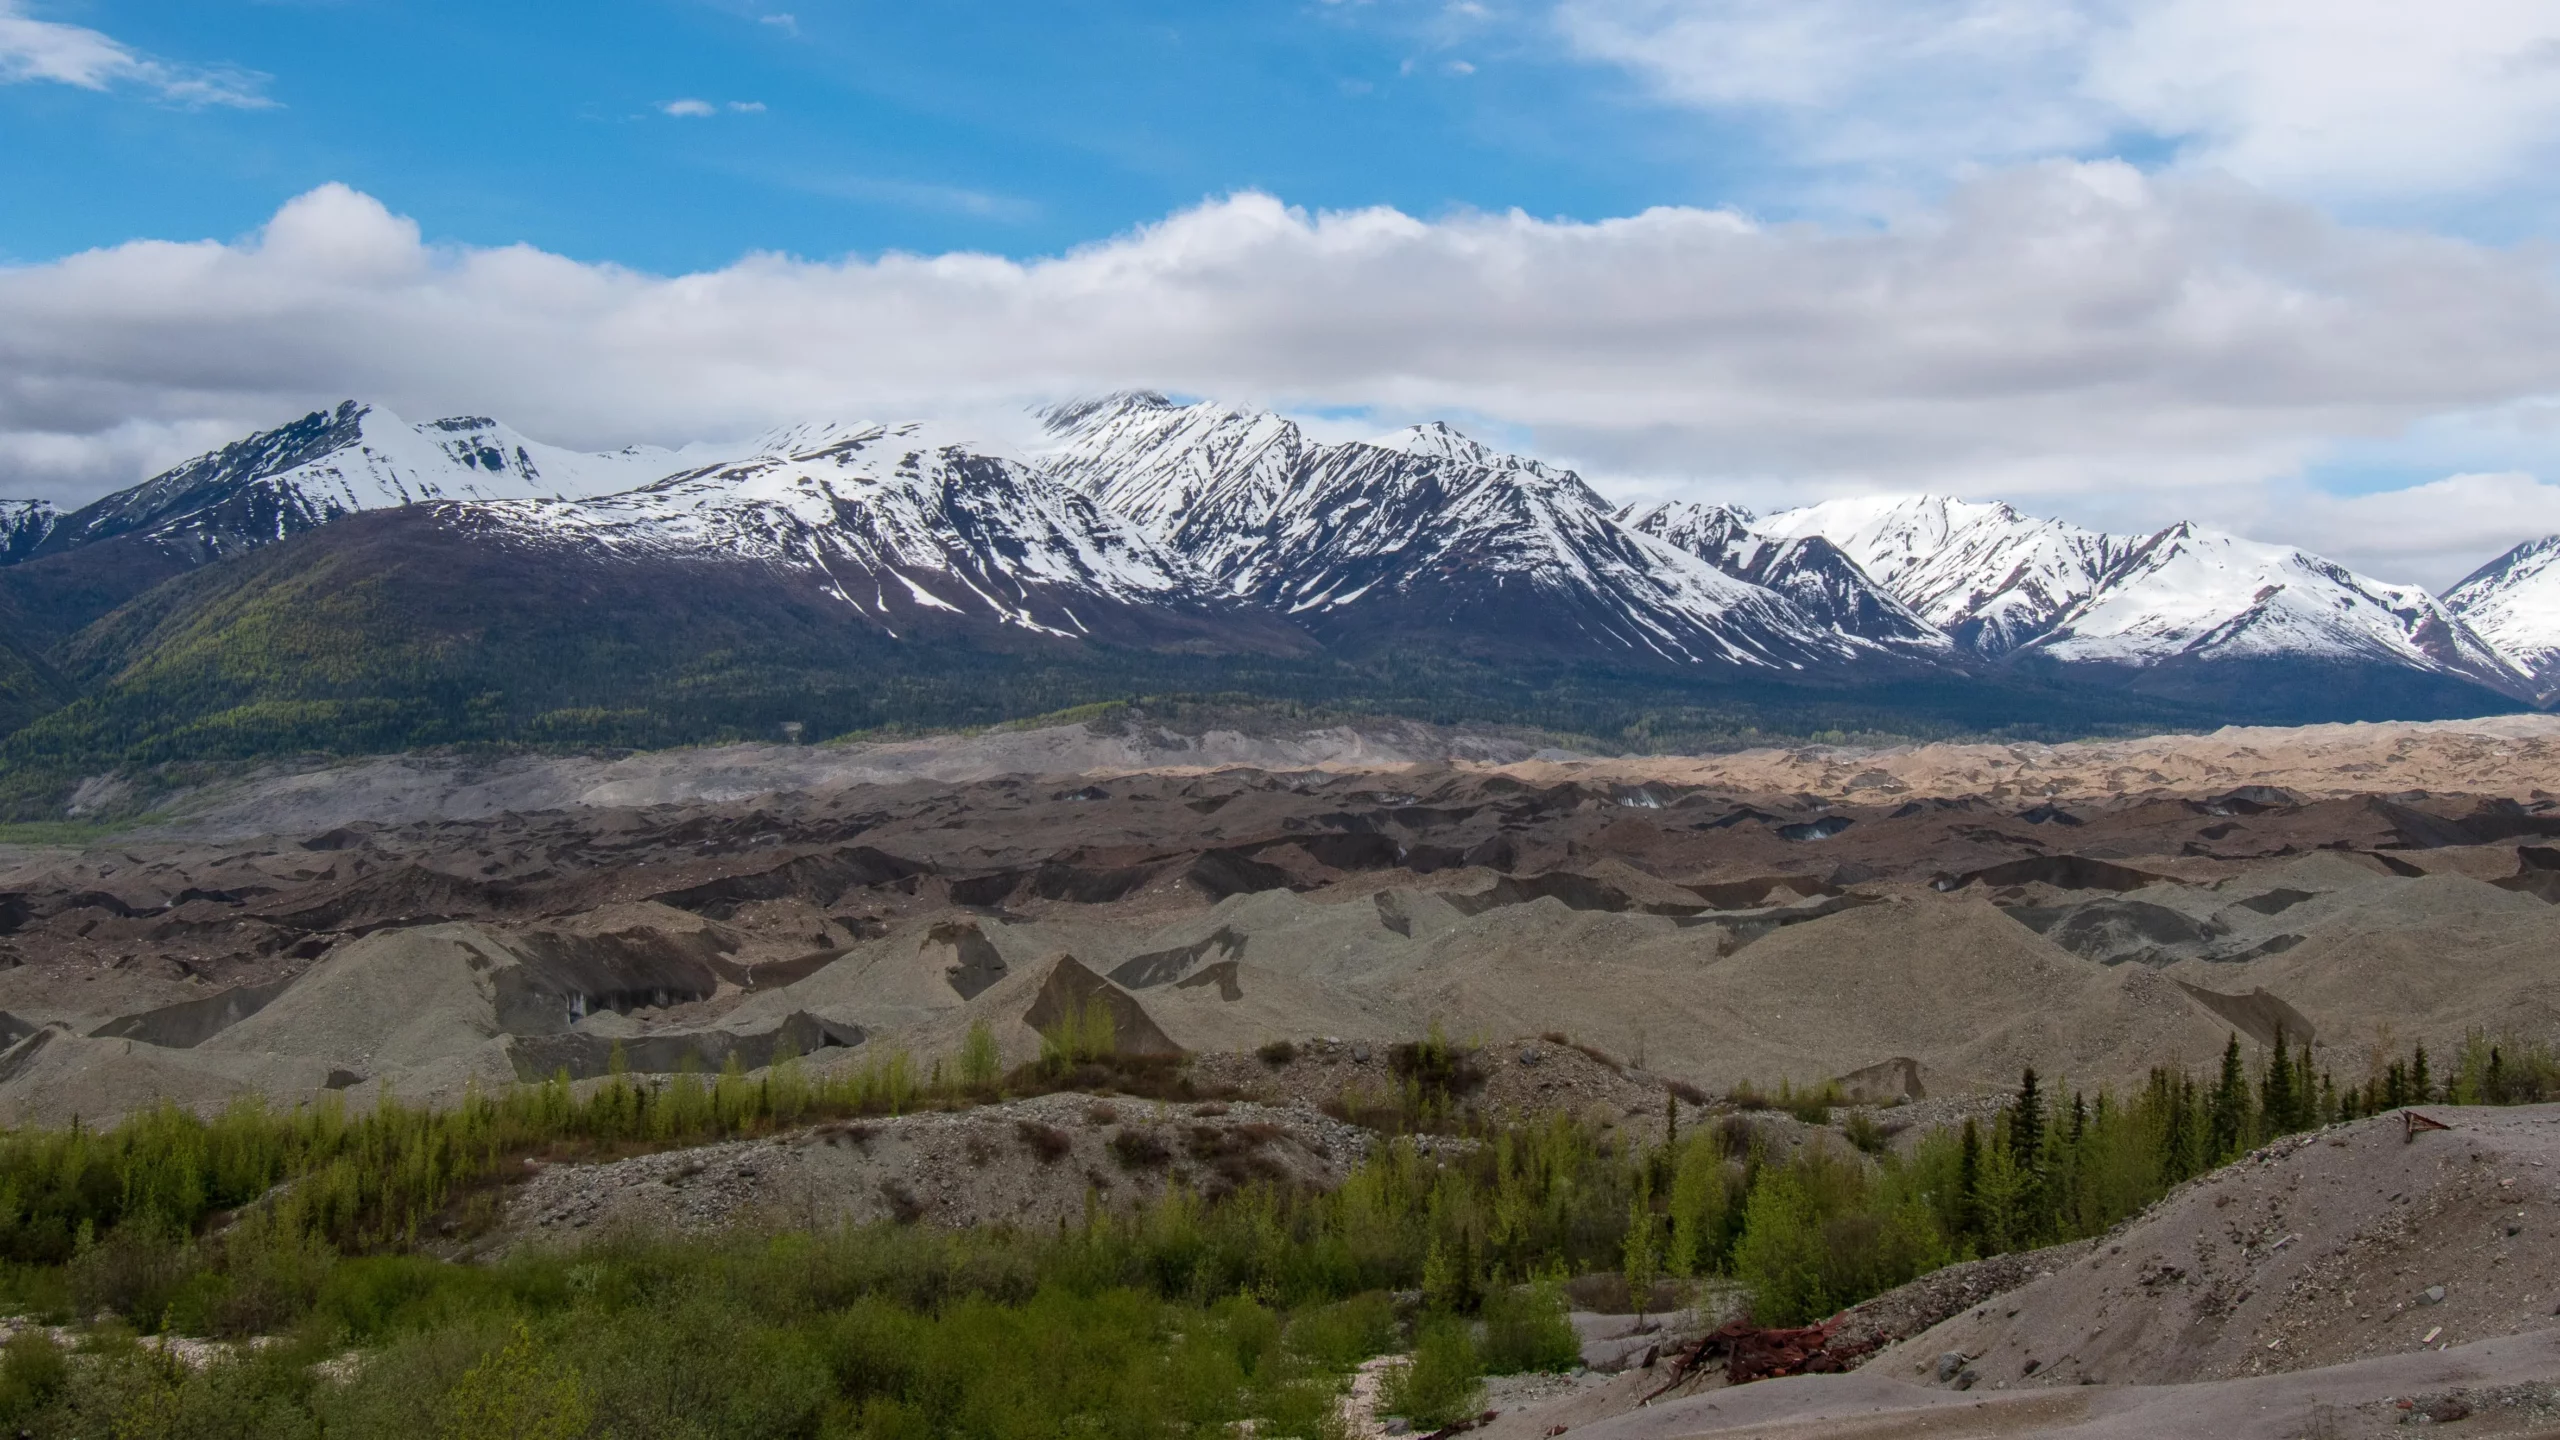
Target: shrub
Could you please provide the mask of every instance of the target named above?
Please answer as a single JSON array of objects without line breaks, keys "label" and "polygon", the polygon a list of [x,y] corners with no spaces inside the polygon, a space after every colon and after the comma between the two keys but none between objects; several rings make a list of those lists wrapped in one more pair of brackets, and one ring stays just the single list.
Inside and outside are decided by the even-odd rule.
[{"label": "shrub", "polygon": [[1482,1394],[1483,1364],[1466,1321],[1456,1316],[1435,1313],[1418,1324],[1413,1358],[1386,1371],[1380,1390],[1380,1407],[1383,1412],[1403,1416],[1417,1429],[1445,1427],[1474,1417]]},{"label": "shrub", "polygon": [[15,1422],[38,1412],[62,1390],[69,1376],[69,1360],[62,1347],[47,1330],[31,1326],[12,1336],[0,1351],[0,1424]]},{"label": "shrub", "polygon": [[1393,1297],[1384,1291],[1368,1291],[1332,1304],[1304,1309],[1290,1321],[1284,1336],[1288,1347],[1310,1362],[1326,1369],[1346,1370],[1390,1348],[1395,1341],[1396,1309]]},{"label": "shrub", "polygon": [[1152,1129],[1129,1127],[1118,1130],[1108,1144],[1121,1167],[1132,1170],[1162,1166],[1170,1160],[1172,1152],[1164,1138]]},{"label": "shrub", "polygon": [[574,1440],[587,1432],[594,1419],[594,1404],[576,1372],[553,1365],[520,1319],[503,1347],[464,1373],[446,1396],[438,1434],[448,1440],[487,1440],[493,1436],[510,1440]]},{"label": "shrub", "polygon": [[1071,1151],[1073,1142],[1066,1133],[1053,1126],[1026,1119],[1016,1122],[1016,1133],[1021,1142],[1044,1164],[1053,1164]]},{"label": "shrub", "polygon": [[1265,1064],[1275,1068],[1286,1066],[1297,1058],[1297,1047],[1289,1039],[1275,1039],[1260,1046],[1256,1053]]},{"label": "shrub", "polygon": [[1000,1078],[1003,1070],[1001,1053],[991,1028],[985,1019],[972,1021],[963,1043],[959,1064],[960,1083],[972,1089],[992,1089]]},{"label": "shrub", "polygon": [[1483,1368],[1494,1375],[1535,1371],[1562,1372],[1575,1368],[1581,1361],[1580,1339],[1568,1318],[1561,1285],[1551,1277],[1525,1286],[1499,1288],[1485,1298],[1482,1315],[1485,1331],[1482,1353]]}]

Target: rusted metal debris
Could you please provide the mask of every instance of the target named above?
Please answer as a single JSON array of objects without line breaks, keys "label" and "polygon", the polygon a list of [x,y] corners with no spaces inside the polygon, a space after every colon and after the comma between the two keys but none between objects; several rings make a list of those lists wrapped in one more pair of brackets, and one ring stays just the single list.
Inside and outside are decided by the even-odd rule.
[{"label": "rusted metal debris", "polygon": [[2404,1109],[2402,1113],[2404,1120],[2404,1144],[2413,1142],[2418,1134],[2425,1131],[2443,1131],[2452,1128],[2447,1124],[2422,1115],[2412,1109]]},{"label": "rusted metal debris", "polygon": [[1702,1337],[1671,1356],[1668,1381],[1645,1397],[1646,1403],[1690,1380],[1706,1362],[1722,1357],[1728,1382],[1735,1385],[1795,1375],[1847,1372],[1876,1347],[1873,1339],[1844,1340],[1834,1345],[1833,1338],[1844,1317],[1835,1316],[1819,1325],[1797,1328],[1763,1328],[1738,1319]]}]

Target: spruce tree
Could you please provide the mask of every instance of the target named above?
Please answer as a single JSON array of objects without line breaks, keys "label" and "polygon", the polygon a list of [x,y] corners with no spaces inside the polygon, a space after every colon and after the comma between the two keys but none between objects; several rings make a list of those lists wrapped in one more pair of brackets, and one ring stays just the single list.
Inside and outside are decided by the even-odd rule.
[{"label": "spruce tree", "polygon": [[2172,1078],[2166,1071],[2155,1069],[2152,1076],[2151,1099],[2156,1112],[2162,1117],[2158,1169],[2163,1187],[2177,1183],[2192,1173],[2187,1162],[2189,1145],[2190,1109],[2181,1079]]},{"label": "spruce tree", "polygon": [[2252,1116],[2246,1077],[2237,1032],[2231,1034],[2222,1062],[2219,1079],[2212,1096],[2209,1137],[2211,1144],[2209,1163],[2219,1163],[2240,1153],[2247,1140]]},{"label": "spruce tree", "polygon": [[[2310,1042],[2306,1039],[2300,1047],[2294,1069],[2296,1084],[2295,1130],[2305,1130],[2315,1128],[2324,1123],[2324,1098],[2320,1083],[2315,1080],[2315,1062]],[[2333,1087],[2328,1098],[2334,1099]]]},{"label": "spruce tree", "polygon": [[1980,1235],[1979,1192],[1981,1161],[1981,1147],[1979,1130],[1975,1118],[1967,1116],[1960,1137],[1958,1181],[1955,1208],[1955,1226],[1959,1239],[1969,1243],[1978,1243]]},{"label": "spruce tree", "polygon": [[2424,1046],[2421,1042],[2415,1048],[2409,1076],[2410,1099],[2408,1103],[2415,1104],[2429,1103],[2433,1099],[2428,1056]]},{"label": "spruce tree", "polygon": [[2025,1068],[2011,1117],[2010,1140],[2013,1158],[2022,1170],[2033,1170],[2041,1161],[2045,1116],[2036,1071],[2030,1066]]},{"label": "spruce tree", "polygon": [[2263,1131],[2269,1139],[2294,1129],[2295,1083],[2290,1049],[2283,1028],[2279,1026],[2267,1058],[2260,1085],[2260,1111]]}]

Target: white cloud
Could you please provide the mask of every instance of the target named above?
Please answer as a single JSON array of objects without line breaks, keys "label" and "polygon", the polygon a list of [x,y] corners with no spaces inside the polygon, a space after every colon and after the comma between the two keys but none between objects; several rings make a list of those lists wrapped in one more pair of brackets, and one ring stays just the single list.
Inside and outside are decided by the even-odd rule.
[{"label": "white cloud", "polygon": [[[900,255],[822,262],[762,254],[715,271],[665,278],[516,247],[437,248],[369,197],[332,185],[293,200],[258,235],[239,242],[139,242],[0,272],[0,476],[64,497],[129,482],[212,434],[237,434],[350,394],[411,414],[492,413],[558,444],[674,443],[817,417],[982,414],[1128,384],[1290,406],[1370,406],[1380,417],[1473,416],[1618,485],[1778,502],[1857,490],[1939,488],[2126,524],[2196,513],[2222,524],[2284,514],[2298,468],[2343,443],[2560,394],[2560,283],[2542,256],[2353,226],[2220,180],[2148,177],[2124,165],[2052,162],[1972,178],[1937,212],[1880,228],[1765,227],[1730,213],[1667,208],[1593,224],[1467,213],[1428,222],[1387,209],[1309,215],[1254,193],[1206,203],[1131,233],[1048,259]],[[2440,545],[2551,517],[2473,479],[2415,502],[2480,522]]]},{"label": "white cloud", "polygon": [[788,12],[777,12],[758,17],[759,24],[776,28],[788,34],[796,36],[800,33],[799,23],[795,14]]},{"label": "white cloud", "polygon": [[676,118],[706,118],[716,116],[724,112],[736,114],[763,114],[769,109],[764,102],[731,100],[722,104],[699,98],[686,97],[660,103],[656,108],[661,114]]},{"label": "white cloud", "polygon": [[2492,474],[2458,474],[2398,490],[2351,496],[2327,495],[2280,486],[2239,497],[2230,513],[2213,516],[2213,522],[2262,540],[2292,544],[2342,561],[2368,573],[2443,590],[2522,539],[2560,533],[2560,485],[2513,472]]},{"label": "white cloud", "polygon": [[2543,0],[2458,0],[2431,6],[2399,0],[1765,0],[1558,0],[1553,19],[1580,54],[1637,71],[1674,102],[1767,117],[1796,159],[1836,165],[1935,168],[2158,145],[2261,184],[2332,196],[2387,197],[2471,193],[2538,172],[2560,140],[2560,7]]},{"label": "white cloud", "polygon": [[28,16],[19,0],[0,0],[0,83],[53,82],[102,92],[121,86],[139,87],[173,103],[266,109],[276,103],[262,94],[266,76],[233,68],[186,66],[147,56],[98,31],[66,23],[42,21]]}]

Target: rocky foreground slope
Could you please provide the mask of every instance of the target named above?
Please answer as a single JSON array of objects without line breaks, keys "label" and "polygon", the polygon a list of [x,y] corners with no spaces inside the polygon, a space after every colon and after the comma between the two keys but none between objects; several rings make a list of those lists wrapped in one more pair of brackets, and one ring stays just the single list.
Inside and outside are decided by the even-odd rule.
[{"label": "rocky foreground slope", "polygon": [[[2411,1131],[2400,1112],[2290,1137],[2185,1186],[2102,1239],[2028,1256],[2046,1268],[1869,1357],[1852,1372],[1728,1386],[1711,1379],[1638,1403],[1659,1385],[1624,1384],[1504,1416],[1484,1432],[1497,1440],[1558,1432],[1617,1440],[1679,1436],[2042,1437],[2229,1436],[2289,1440],[2405,1433],[2403,1425],[2461,1423],[2460,1434],[2546,1435],[2560,1422],[2560,1250],[2559,1105],[2511,1108],[2419,1107],[2421,1116],[2446,1128]],[[1894,1307],[1890,1294],[1863,1310]]]}]

